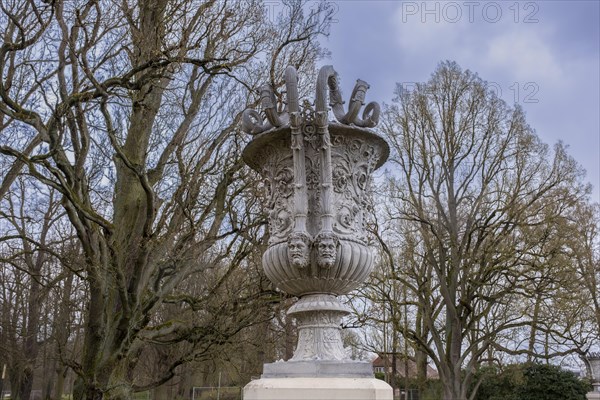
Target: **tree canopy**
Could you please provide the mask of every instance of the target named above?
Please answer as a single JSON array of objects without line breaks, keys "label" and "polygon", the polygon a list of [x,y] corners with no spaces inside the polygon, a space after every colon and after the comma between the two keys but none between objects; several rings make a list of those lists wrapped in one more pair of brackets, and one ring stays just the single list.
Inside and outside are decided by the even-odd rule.
[{"label": "tree canopy", "polygon": [[[54,290],[56,296],[70,296],[68,285],[82,286],[86,296],[76,310],[57,310],[45,338],[59,337],[58,348],[73,338],[73,332],[59,333],[58,321],[78,317],[83,328],[78,354],[57,353],[57,358],[77,373],[75,399],[129,399],[133,391],[155,387],[171,379],[185,362],[210,357],[243,328],[261,322],[266,316],[255,312],[256,304],[272,301],[272,287],[248,281],[257,274],[236,272],[249,267],[249,256],[260,249],[264,234],[263,220],[257,216],[257,197],[252,194],[253,178],[243,166],[239,156],[244,141],[237,128],[242,111],[255,101],[254,91],[264,82],[280,88],[284,66],[293,65],[305,75],[313,74],[314,62],[323,54],[316,38],[327,32],[331,10],[323,3],[310,9],[297,2],[289,2],[279,16],[269,15],[260,1],[168,0],[144,1],[18,1],[2,1],[0,61],[0,151],[1,156],[0,194],[3,200],[2,247],[4,262],[11,267],[4,278],[7,296],[25,296],[2,301],[5,321],[15,327],[11,338],[23,337],[24,357],[12,352],[11,378],[16,398],[29,398],[43,312],[41,307]],[[135,374],[139,361],[160,346],[178,350],[143,378]],[[28,322],[19,327],[21,317]]]},{"label": "tree canopy", "polygon": [[559,313],[541,315],[541,308],[555,301],[559,293],[572,292],[582,282],[575,280],[564,234],[588,197],[589,187],[583,181],[584,172],[560,142],[553,147],[544,144],[527,123],[522,108],[508,106],[473,72],[461,69],[455,62],[442,62],[428,80],[409,92],[399,90],[397,102],[389,106],[385,115],[383,129],[392,147],[389,174],[380,190],[386,200],[379,205],[373,230],[379,242],[383,257],[380,270],[373,275],[372,284],[364,292],[377,312],[366,311],[365,319],[390,326],[386,339],[388,351],[403,357],[413,357],[420,366],[420,381],[424,382],[428,358],[432,361],[440,375],[444,399],[468,399],[472,394],[474,373],[480,364],[500,362],[501,354],[538,356],[541,352],[538,333],[553,339],[544,356],[549,358],[570,353],[574,349],[566,337],[572,322],[560,321]]}]

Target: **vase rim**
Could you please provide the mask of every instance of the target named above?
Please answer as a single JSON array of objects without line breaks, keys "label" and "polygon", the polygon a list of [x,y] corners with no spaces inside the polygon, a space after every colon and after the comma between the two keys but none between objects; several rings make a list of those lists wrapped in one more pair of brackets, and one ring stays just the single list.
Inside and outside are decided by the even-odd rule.
[{"label": "vase rim", "polygon": [[[374,171],[381,167],[387,160],[389,156],[390,150],[388,143],[381,136],[370,129],[360,127],[353,125],[348,125],[330,121],[328,125],[329,133],[333,136],[348,135],[363,138],[368,138],[381,149],[381,154],[375,165]],[[244,162],[256,171],[260,171],[260,166],[259,161],[252,155],[270,142],[277,140],[282,140],[291,141],[291,129],[289,125],[280,127],[271,129],[256,135],[246,146],[243,151],[242,155]]]}]

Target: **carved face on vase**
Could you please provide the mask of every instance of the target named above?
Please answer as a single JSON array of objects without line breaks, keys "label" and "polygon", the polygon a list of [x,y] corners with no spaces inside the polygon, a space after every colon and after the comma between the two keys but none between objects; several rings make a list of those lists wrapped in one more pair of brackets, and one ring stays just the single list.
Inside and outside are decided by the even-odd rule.
[{"label": "carved face on vase", "polygon": [[326,232],[318,235],[315,241],[317,252],[317,262],[320,267],[325,268],[331,268],[335,264],[337,255],[337,247],[339,243],[337,236],[330,232]]},{"label": "carved face on vase", "polygon": [[288,242],[288,257],[290,262],[294,267],[302,269],[307,267],[309,263],[309,257],[310,241],[309,237],[305,234],[301,232],[295,232],[290,235]]}]

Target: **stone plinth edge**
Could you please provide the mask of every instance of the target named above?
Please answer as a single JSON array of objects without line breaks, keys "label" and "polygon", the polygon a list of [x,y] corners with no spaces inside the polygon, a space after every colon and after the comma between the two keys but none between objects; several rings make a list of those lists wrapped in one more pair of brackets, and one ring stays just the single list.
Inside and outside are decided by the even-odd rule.
[{"label": "stone plinth edge", "polygon": [[393,400],[393,392],[391,386],[381,380],[373,378],[276,378],[270,379],[265,378],[253,381],[244,387],[244,400],[369,400]]},{"label": "stone plinth edge", "polygon": [[299,301],[292,305],[288,311],[288,315],[299,314],[299,313],[315,311],[333,311],[345,315],[351,313],[351,309],[347,306],[341,303],[339,299],[336,296],[328,294],[313,294],[311,295],[307,295],[299,299]]},{"label": "stone plinth edge", "polygon": [[338,361],[317,360],[313,361],[295,361],[279,362],[264,364],[264,368],[262,378],[325,378],[329,377],[358,378],[374,378],[371,363],[350,360],[346,361]]},{"label": "stone plinth edge", "polygon": [[586,394],[586,398],[589,400],[600,400],[600,392],[590,392]]}]

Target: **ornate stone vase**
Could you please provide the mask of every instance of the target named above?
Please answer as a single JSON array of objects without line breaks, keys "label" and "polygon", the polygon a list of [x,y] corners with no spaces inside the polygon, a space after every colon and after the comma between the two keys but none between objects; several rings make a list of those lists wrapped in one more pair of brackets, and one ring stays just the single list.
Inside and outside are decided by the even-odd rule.
[{"label": "ornate stone vase", "polygon": [[[363,283],[373,268],[374,258],[368,243],[365,225],[373,171],[382,165],[388,157],[389,147],[382,138],[370,130],[378,122],[379,108],[378,103],[369,103],[359,117],[368,85],[358,79],[346,110],[343,104],[336,73],[331,66],[324,66],[319,73],[314,109],[307,101],[303,107],[299,105],[296,70],[289,66],[285,74],[287,104],[283,112],[278,113],[275,97],[270,87],[261,88],[262,114],[254,110],[245,110],[243,117],[243,130],[255,136],[243,152],[244,161],[261,175],[267,196],[270,240],[262,260],[266,275],[281,290],[299,297],[299,301],[287,312],[298,319],[299,342],[291,362],[309,362],[304,369],[278,363],[265,366],[264,375],[314,375],[333,374],[372,376],[371,368],[344,368],[330,366],[348,362],[340,336],[341,318],[349,312],[336,296],[348,293]],[[336,121],[329,121],[328,99]]]},{"label": "ornate stone vase", "polygon": [[593,391],[598,393],[600,390],[600,352],[593,352],[588,354],[586,358],[589,364],[591,370],[592,378]]}]

